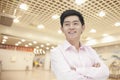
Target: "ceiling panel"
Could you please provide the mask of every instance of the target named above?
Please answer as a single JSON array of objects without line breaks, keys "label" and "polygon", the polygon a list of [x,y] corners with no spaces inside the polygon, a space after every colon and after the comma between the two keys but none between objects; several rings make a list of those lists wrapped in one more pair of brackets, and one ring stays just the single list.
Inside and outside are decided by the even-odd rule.
[{"label": "ceiling panel", "polygon": [[[52,20],[52,16],[56,14],[60,16],[61,13],[65,10],[70,9],[74,9],[80,11],[83,15],[85,19],[86,30],[85,31],[82,36],[82,41],[85,42],[87,37],[91,37],[97,39],[98,39],[102,38],[102,34],[107,33],[111,35],[116,37],[117,36],[120,34],[120,27],[116,27],[114,26],[115,22],[120,22],[120,0],[86,0],[86,2],[84,4],[78,5],[75,3],[75,0],[0,0],[0,11],[1,15],[5,15],[10,16],[14,18],[17,18],[21,21],[18,23],[13,23],[13,26],[8,29],[5,27],[6,28],[1,27],[1,34],[5,34],[15,36],[19,38],[25,38],[32,41],[32,40],[36,40],[40,42],[38,43],[44,43],[49,42],[52,44],[56,45],[60,43],[65,39],[63,35],[64,34],[58,34],[58,31],[60,28],[59,18],[54,20],[53,18]],[[29,6],[28,10],[21,10],[19,7],[21,3],[24,3],[28,5]],[[102,18],[98,16],[98,13],[101,11],[105,11],[106,15],[107,16],[102,17]],[[36,27],[40,24],[43,24],[45,27],[45,29],[40,30]],[[92,28],[96,29],[97,32],[95,33],[91,33],[89,32]],[[30,35],[30,34],[34,35],[30,37],[26,37]],[[10,41],[11,43],[12,45],[12,41]],[[26,31],[26,32],[24,31],[25,29]],[[22,29],[25,28],[24,30]],[[20,34],[21,31],[21,36]],[[43,37],[44,35],[44,39]],[[29,30],[26,30],[27,29]],[[15,31],[12,31],[13,30]],[[13,32],[15,33],[12,33]]]}]

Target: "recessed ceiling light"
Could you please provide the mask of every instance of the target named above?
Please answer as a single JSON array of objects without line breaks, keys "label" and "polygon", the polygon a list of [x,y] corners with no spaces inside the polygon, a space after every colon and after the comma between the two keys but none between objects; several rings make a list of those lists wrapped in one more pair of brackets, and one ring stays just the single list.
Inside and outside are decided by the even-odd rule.
[{"label": "recessed ceiling light", "polygon": [[98,15],[101,17],[105,16],[105,12],[103,11],[101,11],[101,13],[100,11]]},{"label": "recessed ceiling light", "polygon": [[14,23],[18,23],[19,21],[16,17],[13,21]]},{"label": "recessed ceiling light", "polygon": [[22,3],[19,7],[21,8],[19,9],[28,10],[28,5],[24,3]]},{"label": "recessed ceiling light", "polygon": [[96,30],[95,29],[91,29],[90,32],[92,33],[96,33]]},{"label": "recessed ceiling light", "polygon": [[22,42],[25,42],[25,39],[21,39]]},{"label": "recessed ceiling light", "polygon": [[111,36],[107,36],[103,38],[102,41],[103,43],[108,42],[116,41],[115,40],[115,38]]},{"label": "recessed ceiling light", "polygon": [[39,46],[44,47],[44,45],[42,44]]},{"label": "recessed ceiling light", "polygon": [[38,42],[34,41],[32,42],[35,44]]},{"label": "recessed ceiling light", "polygon": [[45,26],[41,24],[37,26],[39,29],[43,29],[44,27]]},{"label": "recessed ceiling light", "polygon": [[50,47],[53,49],[54,47],[55,46]]},{"label": "recessed ceiling light", "polygon": [[21,44],[20,40],[18,43],[19,44]]},{"label": "recessed ceiling light", "polygon": [[117,22],[113,25],[117,26],[120,26],[120,22]]},{"label": "recessed ceiling light", "polygon": [[87,37],[86,40],[91,40],[92,38],[91,37]]},{"label": "recessed ceiling light", "polygon": [[25,47],[28,47],[28,45],[25,45]]},{"label": "recessed ceiling light", "polygon": [[94,39],[90,39],[92,40],[88,40],[86,43],[86,45],[93,45],[97,44],[97,41]]},{"label": "recessed ceiling light", "polygon": [[2,42],[2,44],[5,44],[5,42]]},{"label": "recessed ceiling light", "polygon": [[39,48],[39,46],[36,46],[36,48]]},{"label": "recessed ceiling light", "polygon": [[1,41],[5,42],[8,40],[4,39]]},{"label": "recessed ceiling light", "polygon": [[7,36],[3,36],[4,39],[8,39],[8,37]]},{"label": "recessed ceiling light", "polygon": [[104,38],[106,36],[109,36],[109,34],[103,34]]},{"label": "recessed ceiling light", "polygon": [[58,33],[61,34],[63,32],[60,30],[58,30]]},{"label": "recessed ceiling light", "polygon": [[50,43],[46,43],[47,46],[51,44]]},{"label": "recessed ceiling light", "polygon": [[82,5],[80,4],[86,3],[84,2],[88,0],[75,0],[75,3],[78,5]]},{"label": "recessed ceiling light", "polygon": [[20,44],[17,43],[14,45],[18,46]]},{"label": "recessed ceiling light", "polygon": [[49,47],[46,47],[47,50],[49,50]]},{"label": "recessed ceiling light", "polygon": [[56,14],[52,16],[52,19],[58,19],[59,17],[60,16]]},{"label": "recessed ceiling light", "polygon": [[32,43],[28,43],[28,45],[32,45]]}]

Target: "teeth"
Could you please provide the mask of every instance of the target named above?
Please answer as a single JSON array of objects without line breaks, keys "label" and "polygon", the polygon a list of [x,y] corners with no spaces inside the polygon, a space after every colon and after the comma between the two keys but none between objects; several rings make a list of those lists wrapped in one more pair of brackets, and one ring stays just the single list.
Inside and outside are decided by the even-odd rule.
[{"label": "teeth", "polygon": [[69,32],[69,34],[73,34],[77,32]]}]

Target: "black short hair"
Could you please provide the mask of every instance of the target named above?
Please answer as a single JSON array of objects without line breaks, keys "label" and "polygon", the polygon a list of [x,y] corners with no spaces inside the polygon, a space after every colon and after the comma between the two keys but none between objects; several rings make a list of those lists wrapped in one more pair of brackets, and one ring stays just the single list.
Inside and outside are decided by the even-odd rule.
[{"label": "black short hair", "polygon": [[67,10],[62,13],[60,17],[60,21],[62,28],[63,26],[64,19],[68,16],[70,16],[74,15],[78,16],[81,23],[82,25],[86,24],[84,23],[84,19],[81,13],[75,10],[74,10],[70,9],[72,10]]}]

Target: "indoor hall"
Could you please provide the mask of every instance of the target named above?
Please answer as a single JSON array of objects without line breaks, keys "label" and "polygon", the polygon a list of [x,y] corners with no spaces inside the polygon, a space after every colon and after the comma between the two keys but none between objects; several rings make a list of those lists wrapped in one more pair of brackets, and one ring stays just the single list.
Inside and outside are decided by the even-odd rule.
[{"label": "indoor hall", "polygon": [[120,78],[120,0],[0,0],[0,80],[13,80],[17,79],[24,80],[56,80],[55,76],[52,72],[51,70],[50,57],[50,50],[54,49],[58,45],[64,42],[65,38],[65,37],[60,29],[61,25],[60,26],[60,21],[59,19],[61,14],[64,10],[73,9],[80,11],[83,14],[85,22],[85,30],[82,34],[81,40],[82,44],[87,45],[89,45],[95,49],[99,56],[109,68],[110,72],[109,80],[119,80]]}]

